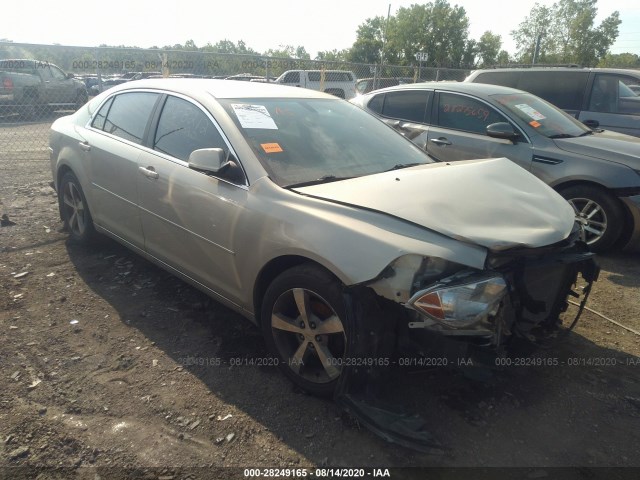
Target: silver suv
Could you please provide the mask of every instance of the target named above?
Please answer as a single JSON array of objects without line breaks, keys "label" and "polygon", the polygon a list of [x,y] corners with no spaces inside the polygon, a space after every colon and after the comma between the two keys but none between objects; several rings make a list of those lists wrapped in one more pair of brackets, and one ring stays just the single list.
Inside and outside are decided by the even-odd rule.
[{"label": "silver suv", "polygon": [[475,83],[439,82],[404,85],[380,90],[355,98],[352,102],[374,113],[436,159],[445,162],[480,158],[507,157],[547,183],[569,201],[583,230],[586,241],[594,251],[603,251],[617,244],[636,245],[640,239],[640,138],[607,131],[594,131],[544,100],[526,92],[505,87]]},{"label": "silver suv", "polygon": [[511,68],[480,70],[474,72],[464,81],[506,86],[526,91],[538,96],[557,106],[592,128],[602,128],[640,137],[640,99],[636,89],[640,82],[640,71],[635,70],[555,67],[534,68]]}]

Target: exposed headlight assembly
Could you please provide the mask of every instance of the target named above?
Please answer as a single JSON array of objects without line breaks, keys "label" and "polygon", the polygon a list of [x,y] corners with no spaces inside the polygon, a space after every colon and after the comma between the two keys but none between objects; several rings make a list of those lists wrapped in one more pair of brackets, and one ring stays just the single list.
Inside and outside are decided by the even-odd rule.
[{"label": "exposed headlight assembly", "polygon": [[496,314],[502,299],[508,290],[505,280],[500,276],[493,274],[489,277],[485,272],[468,276],[457,283],[440,283],[420,291],[413,295],[408,304],[420,313],[438,322],[454,328],[467,328],[487,318],[487,316]]}]

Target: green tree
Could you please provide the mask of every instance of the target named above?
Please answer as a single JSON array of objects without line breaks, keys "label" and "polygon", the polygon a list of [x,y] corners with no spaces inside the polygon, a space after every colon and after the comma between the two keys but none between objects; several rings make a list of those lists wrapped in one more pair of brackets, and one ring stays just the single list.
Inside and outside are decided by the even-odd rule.
[{"label": "green tree", "polygon": [[502,41],[500,35],[493,34],[491,31],[485,31],[481,37],[477,44],[477,56],[479,59],[479,66],[484,67],[494,65],[498,63],[498,57],[501,52]]},{"label": "green tree", "polygon": [[[381,55],[384,42],[386,19],[380,16],[366,19],[364,23],[359,26],[356,33],[356,40],[346,56],[348,60],[352,62],[371,63],[379,63],[381,60]],[[388,61],[388,55],[385,55],[385,61]]]},{"label": "green tree", "polygon": [[597,13],[597,0],[560,0],[549,7],[535,5],[528,16],[512,34],[518,48],[518,60],[525,63],[532,62],[536,41],[540,36],[540,49],[537,61],[541,63],[576,63],[588,66],[594,66],[605,56],[618,35],[618,27],[621,22],[619,14],[616,10],[596,27],[595,20]]},{"label": "green tree", "polygon": [[603,68],[633,68],[637,69],[640,68],[640,58],[637,54],[626,52],[628,53],[616,54],[608,54],[603,58],[600,61],[597,66]]},{"label": "green tree", "polygon": [[333,49],[334,50],[321,51],[316,54],[315,60],[321,61],[336,62],[343,62],[347,60],[347,56],[349,51],[345,49],[341,50]]},{"label": "green tree", "polygon": [[435,66],[460,67],[469,62],[473,63],[475,42],[470,42],[468,38],[469,21],[464,8],[459,6],[451,7],[446,0],[437,0],[421,5],[415,4],[405,8],[400,8],[395,17],[395,22],[390,24],[388,40],[390,51],[395,52],[400,64],[408,64],[415,63],[415,53],[420,52],[426,52],[430,55],[428,63]]}]

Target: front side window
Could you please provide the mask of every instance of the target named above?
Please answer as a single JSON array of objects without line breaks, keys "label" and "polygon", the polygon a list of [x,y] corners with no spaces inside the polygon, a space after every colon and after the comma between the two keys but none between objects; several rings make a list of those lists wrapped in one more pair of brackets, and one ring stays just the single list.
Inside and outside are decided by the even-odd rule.
[{"label": "front side window", "polygon": [[298,72],[290,72],[284,75],[283,83],[299,83],[300,81],[300,73]]},{"label": "front side window", "polygon": [[605,74],[596,74],[592,87],[589,105],[589,110],[594,112],[639,115],[640,113],[640,97],[629,87],[639,83],[638,79],[619,75]]},{"label": "front side window", "polygon": [[441,92],[439,96],[438,107],[438,125],[444,128],[459,130],[486,135],[486,127],[491,124],[501,122],[507,122],[505,117],[483,102],[467,96]]},{"label": "front side window", "polygon": [[65,80],[66,78],[65,74],[59,69],[57,67],[51,66],[50,69],[51,69],[51,73],[56,80]]},{"label": "front side window", "polygon": [[194,150],[208,148],[220,148],[229,151],[221,135],[207,115],[198,107],[192,103],[180,98],[169,96],[165,102],[154,137],[153,149],[187,162],[190,155]]},{"label": "front side window", "polygon": [[136,143],[141,143],[148,122],[152,111],[159,94],[144,92],[133,92],[116,95],[111,104],[102,128],[103,131]]},{"label": "front side window", "polygon": [[382,108],[382,115],[407,121],[421,123],[425,122],[425,115],[428,102],[431,92],[422,90],[408,91],[390,92],[385,95],[384,104]]}]

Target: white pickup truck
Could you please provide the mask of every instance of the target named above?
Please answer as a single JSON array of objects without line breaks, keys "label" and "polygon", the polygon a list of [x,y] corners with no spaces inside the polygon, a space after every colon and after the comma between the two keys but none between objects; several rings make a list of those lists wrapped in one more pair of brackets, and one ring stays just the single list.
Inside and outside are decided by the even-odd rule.
[{"label": "white pickup truck", "polygon": [[356,90],[355,86],[356,78],[353,72],[340,70],[290,70],[285,72],[275,80],[275,83],[284,85],[301,87],[311,89],[328,93],[347,100],[356,96]]}]

